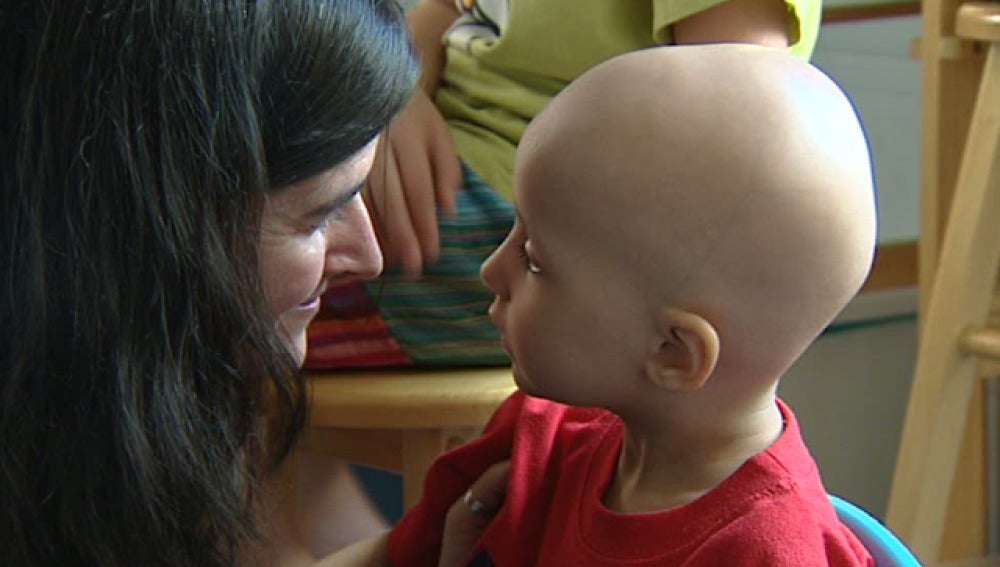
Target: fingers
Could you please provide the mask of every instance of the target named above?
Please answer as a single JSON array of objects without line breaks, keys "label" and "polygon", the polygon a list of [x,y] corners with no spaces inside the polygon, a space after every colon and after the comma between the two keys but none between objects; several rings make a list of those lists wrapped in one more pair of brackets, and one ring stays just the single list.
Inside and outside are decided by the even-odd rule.
[{"label": "fingers", "polygon": [[452,505],[448,513],[449,521],[462,526],[466,529],[483,529],[492,519],[501,507],[505,498],[510,468],[510,461],[504,461],[493,465],[488,469],[472,484],[464,495]]},{"label": "fingers", "polygon": [[479,503],[483,505],[487,511],[496,512],[501,507],[506,495],[507,483],[510,470],[510,461],[502,461],[491,466],[470,486],[469,491]]},{"label": "fingers", "polygon": [[[477,546],[480,538],[505,499],[507,483],[510,470],[510,461],[504,461],[490,466],[469,488],[465,497],[459,498],[451,507],[447,515],[439,562],[439,567],[448,567],[466,565],[472,552]],[[470,505],[469,501],[477,504]]]},{"label": "fingers", "polygon": [[435,262],[440,252],[439,209],[445,214],[454,214],[457,210],[457,191],[461,183],[461,168],[450,132],[442,117],[425,94],[417,92],[381,140],[378,155],[369,179],[370,195],[365,201],[378,221],[376,232],[388,265],[398,267],[405,275],[418,276],[425,265]]},{"label": "fingers", "polygon": [[462,182],[462,175],[460,162],[458,158],[453,139],[443,119],[435,112],[432,121],[432,129],[429,144],[430,157],[433,169],[436,204],[444,214],[452,215],[457,212],[457,194]]},{"label": "fingers", "polygon": [[405,275],[418,275],[422,269],[422,262],[421,251],[416,232],[411,220],[404,188],[400,174],[398,163],[395,158],[395,151],[387,151],[387,162],[386,183],[389,189],[386,194],[390,195],[389,208],[385,211],[386,217],[386,230],[387,240],[391,245],[395,262]]},{"label": "fingers", "polygon": [[432,168],[426,148],[413,144],[392,144],[392,148],[399,170],[399,176],[402,183],[402,192],[405,198],[408,212],[410,228],[422,258],[417,258],[418,262],[416,268],[418,274],[422,266],[420,260],[425,264],[433,263],[439,254],[439,236],[435,198],[436,191]]},{"label": "fingers", "polygon": [[410,217],[409,210],[400,177],[399,167],[390,143],[387,139],[382,149],[381,170],[373,169],[369,177],[369,185],[371,189],[370,201],[375,209],[378,222],[377,233],[387,264],[395,265],[408,274],[419,274],[422,267],[421,250]]},{"label": "fingers", "polygon": [[427,96],[422,93],[416,93],[408,105],[405,117],[393,131],[391,140],[409,210],[410,221],[423,255],[423,265],[436,262],[440,249],[440,237],[438,221],[438,212],[453,215],[456,211],[456,194],[461,182],[461,169],[451,134],[444,120]]}]

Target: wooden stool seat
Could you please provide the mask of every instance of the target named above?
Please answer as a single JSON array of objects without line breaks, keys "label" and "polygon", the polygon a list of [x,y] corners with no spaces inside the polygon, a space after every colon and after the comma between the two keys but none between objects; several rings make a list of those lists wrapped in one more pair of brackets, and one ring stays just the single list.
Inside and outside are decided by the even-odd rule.
[{"label": "wooden stool seat", "polygon": [[510,367],[432,370],[410,369],[320,373],[309,374],[310,417],[303,443],[307,448],[336,456],[352,462],[401,472],[403,479],[404,507],[408,508],[419,499],[426,470],[441,452],[476,435],[503,400],[516,390]]}]

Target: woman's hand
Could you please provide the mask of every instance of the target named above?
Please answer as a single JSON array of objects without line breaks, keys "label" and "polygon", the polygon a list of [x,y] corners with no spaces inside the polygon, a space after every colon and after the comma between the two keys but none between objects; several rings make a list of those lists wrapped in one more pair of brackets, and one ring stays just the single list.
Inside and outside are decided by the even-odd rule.
[{"label": "woman's hand", "polygon": [[503,503],[506,493],[510,462],[505,461],[491,466],[474,482],[465,495],[452,505],[447,515],[439,562],[439,567],[462,567],[466,564],[484,532]]}]

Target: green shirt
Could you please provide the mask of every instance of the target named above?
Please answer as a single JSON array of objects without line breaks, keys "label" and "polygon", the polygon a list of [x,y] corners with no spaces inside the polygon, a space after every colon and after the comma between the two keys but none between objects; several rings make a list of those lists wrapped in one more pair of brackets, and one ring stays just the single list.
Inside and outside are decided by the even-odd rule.
[{"label": "green shirt", "polygon": [[[506,199],[512,200],[512,175],[515,149],[529,121],[568,83],[597,64],[624,53],[671,42],[671,24],[726,0],[455,0],[463,14],[444,36],[446,63],[435,102],[452,129],[460,158]],[[821,0],[786,0],[791,52],[808,60],[816,41],[821,17]]]}]

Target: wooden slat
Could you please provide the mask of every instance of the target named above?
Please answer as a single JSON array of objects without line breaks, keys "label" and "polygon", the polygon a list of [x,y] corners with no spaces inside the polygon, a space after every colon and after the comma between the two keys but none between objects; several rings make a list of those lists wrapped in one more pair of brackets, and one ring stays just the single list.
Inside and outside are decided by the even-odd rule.
[{"label": "wooden slat", "polygon": [[[921,322],[925,317],[938,261],[945,221],[948,217],[953,193],[983,64],[984,54],[955,37],[955,19],[962,0],[925,0],[922,6],[922,38],[914,44],[917,58],[922,61],[921,211],[918,269]],[[949,493],[949,504],[940,557],[948,559],[981,555],[985,549],[985,482],[983,473],[982,388],[976,389],[971,405],[956,478],[951,487],[939,487]]]},{"label": "wooden slat", "polygon": [[884,2],[827,6],[823,7],[822,24],[828,24],[854,22],[873,19],[918,15],[922,9],[919,1],[898,1],[896,2]]},{"label": "wooden slat", "polygon": [[988,557],[944,562],[938,564],[938,567],[1000,567],[1000,556],[992,556]]},{"label": "wooden slat", "polygon": [[887,513],[887,522],[925,562],[938,561],[948,502],[948,489],[954,480],[961,442],[974,388],[975,359],[961,355],[956,348],[956,332],[970,325],[982,324],[989,311],[1000,263],[1000,225],[994,215],[1000,210],[1000,192],[993,191],[1000,183],[1000,108],[995,104],[1000,98],[1000,54],[994,43],[983,70],[966,146],[959,169],[958,184],[962,189],[961,198],[952,205],[947,222],[948,229],[934,276],[933,288],[920,338],[920,348]]},{"label": "wooden slat", "polygon": [[969,328],[962,335],[960,339],[960,346],[967,354],[984,358],[995,361],[1000,361],[1000,330],[985,328]]},{"label": "wooden slat", "polygon": [[918,255],[916,241],[901,242],[881,244],[877,247],[871,272],[862,289],[861,293],[916,286],[918,272],[917,259]]},{"label": "wooden slat", "polygon": [[964,38],[987,42],[1000,42],[1000,4],[992,2],[969,2],[962,5],[959,9],[956,28],[957,35]]}]

